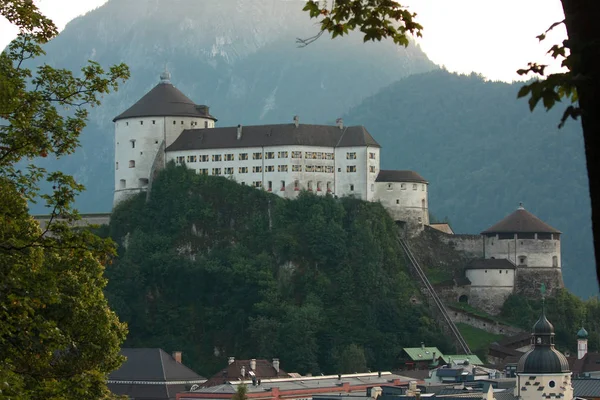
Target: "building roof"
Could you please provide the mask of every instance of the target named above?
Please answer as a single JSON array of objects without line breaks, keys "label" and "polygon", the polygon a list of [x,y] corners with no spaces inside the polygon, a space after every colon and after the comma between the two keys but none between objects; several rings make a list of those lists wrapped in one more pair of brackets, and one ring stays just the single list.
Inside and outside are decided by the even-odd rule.
[{"label": "building roof", "polygon": [[451,227],[448,223],[431,223],[428,225],[432,228],[444,233],[452,235],[454,234],[454,232]]},{"label": "building roof", "polygon": [[587,373],[600,371],[600,353],[594,352],[588,352],[583,358],[579,359],[575,359],[572,364],[572,371],[575,375]]},{"label": "building roof", "polygon": [[422,176],[417,173],[413,171],[407,170],[380,170],[376,179],[376,182],[409,182],[428,183]]},{"label": "building roof", "polygon": [[443,353],[436,347],[427,347],[421,346],[423,347],[407,348],[403,348],[404,352],[414,361],[428,361],[426,360],[433,361],[434,359],[434,353],[437,360],[438,357],[443,357]]},{"label": "building roof", "polygon": [[258,125],[241,127],[241,139],[237,139],[238,127],[225,127],[201,129],[187,129],[165,150],[172,151],[209,149],[230,148],[257,147],[284,146],[288,145],[334,147],[367,146],[381,147],[363,126],[351,126],[340,129],[336,126],[301,124],[297,126],[292,123],[290,124]]},{"label": "building roof", "polygon": [[561,233],[561,232],[547,224],[531,213],[524,209],[521,204],[518,209],[497,223],[482,232],[482,234],[493,233]]},{"label": "building roof", "polygon": [[163,73],[161,76],[161,82],[125,111],[113,119],[113,122],[121,119],[138,117],[161,116],[173,116],[196,117],[211,119],[217,121],[214,117],[209,114],[209,110],[207,106],[197,105],[180,91],[171,84],[169,77]]},{"label": "building roof", "polygon": [[574,396],[581,397],[593,397],[597,398],[600,397],[600,379],[591,379],[587,378],[585,379],[573,379],[572,381],[574,392]]},{"label": "building roof", "polygon": [[[263,359],[256,359],[256,367],[254,370],[250,368],[251,360],[235,360],[229,364],[227,366],[207,380],[202,386],[207,387],[221,385],[231,381],[238,381],[242,379],[251,379],[254,377],[257,379],[264,379],[289,377],[289,374],[281,369],[278,371],[274,368],[273,364],[267,360]],[[245,373],[243,378],[241,374],[243,366]]]},{"label": "building roof", "polygon": [[515,269],[515,265],[510,261],[506,259],[478,259],[472,261],[465,269]]},{"label": "building roof", "polygon": [[127,359],[120,368],[112,372],[108,378],[108,387],[115,395],[124,395],[133,398],[174,399],[176,394],[194,384],[202,384],[206,379],[181,363],[177,362],[173,357],[161,349],[157,348],[125,348],[120,351]]},{"label": "building roof", "polygon": [[469,364],[476,365],[482,365],[484,364],[481,360],[477,355],[443,355],[439,356],[444,360],[444,362],[448,363],[451,361],[455,363],[463,363],[463,362],[468,360]]}]

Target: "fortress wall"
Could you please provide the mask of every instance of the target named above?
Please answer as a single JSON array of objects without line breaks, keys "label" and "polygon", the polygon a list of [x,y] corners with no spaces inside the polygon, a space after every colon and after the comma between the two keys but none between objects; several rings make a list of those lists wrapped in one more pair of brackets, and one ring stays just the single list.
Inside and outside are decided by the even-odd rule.
[{"label": "fortress wall", "polygon": [[479,235],[461,234],[450,235],[440,232],[440,240],[446,243],[456,250],[464,253],[467,258],[484,258],[484,247],[483,236]]},{"label": "fortress wall", "polygon": [[496,321],[469,313],[459,309],[451,308],[448,311],[450,316],[455,323],[463,323],[486,331],[495,334],[511,336],[519,334],[523,332],[521,329],[499,323]]},{"label": "fortress wall", "polygon": [[[83,227],[93,225],[109,225],[111,213],[95,213],[93,214],[81,214],[81,220],[75,221],[73,224],[74,227]],[[43,230],[46,226],[50,219],[50,215],[33,215],[34,219],[40,224],[40,228]]]},{"label": "fortress wall", "polygon": [[561,269],[557,268],[544,268],[538,267],[534,268],[528,267],[518,267],[516,271],[515,288],[515,292],[518,294],[534,298],[539,298],[541,283],[545,284],[548,296],[551,296],[557,289],[564,288],[564,284]]},{"label": "fortress wall", "polygon": [[482,310],[491,315],[498,315],[502,306],[509,295],[513,293],[513,287],[471,287],[468,303],[474,307]]}]

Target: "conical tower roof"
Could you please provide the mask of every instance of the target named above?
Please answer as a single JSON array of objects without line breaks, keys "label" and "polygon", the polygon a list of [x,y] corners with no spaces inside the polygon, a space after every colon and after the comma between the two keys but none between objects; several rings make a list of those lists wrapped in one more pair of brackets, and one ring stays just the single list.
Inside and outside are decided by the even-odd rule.
[{"label": "conical tower roof", "polygon": [[217,121],[214,117],[209,114],[208,107],[201,105],[197,105],[179,90],[173,86],[170,80],[170,74],[166,71],[160,75],[161,81],[155,87],[146,94],[131,107],[113,119],[113,122],[121,119],[138,117],[163,116],[169,116],[198,117],[211,119]]},{"label": "conical tower roof", "polygon": [[521,203],[518,209],[497,223],[482,232],[482,234],[493,233],[562,233],[560,231],[547,224],[531,213],[524,209]]}]

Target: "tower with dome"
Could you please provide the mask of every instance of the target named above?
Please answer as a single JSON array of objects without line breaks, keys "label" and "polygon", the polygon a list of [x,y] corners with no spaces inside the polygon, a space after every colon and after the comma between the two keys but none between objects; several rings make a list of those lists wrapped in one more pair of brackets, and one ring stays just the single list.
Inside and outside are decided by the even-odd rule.
[{"label": "tower with dome", "polygon": [[543,309],[541,316],[532,329],[531,342],[532,348],[520,358],[517,367],[517,375],[514,396],[521,400],[536,400],[557,399],[572,400],[574,396],[571,378],[572,374],[566,357],[555,348],[554,342],[555,338],[554,327],[547,318]]}]

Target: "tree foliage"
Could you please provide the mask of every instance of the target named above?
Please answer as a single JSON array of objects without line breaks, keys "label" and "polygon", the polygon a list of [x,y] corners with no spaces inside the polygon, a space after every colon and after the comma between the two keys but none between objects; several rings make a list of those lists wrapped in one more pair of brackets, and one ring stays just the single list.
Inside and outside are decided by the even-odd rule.
[{"label": "tree foliage", "polygon": [[[106,385],[107,374],[119,366],[122,361],[118,353],[127,330],[109,308],[102,292],[106,282],[102,272],[114,254],[113,242],[99,238],[89,232],[71,229],[68,224],[79,217],[71,205],[76,193],[83,189],[72,177],[57,171],[50,173],[34,164],[34,157],[60,157],[72,153],[77,146],[79,134],[85,126],[88,106],[99,106],[99,96],[117,88],[118,81],[128,78],[128,69],[123,65],[112,67],[107,74],[97,63],[91,62],[81,70],[81,77],[75,77],[71,71],[55,69],[47,65],[40,66],[35,72],[26,67],[28,61],[44,53],[41,46],[56,35],[57,31],[52,21],[42,15],[31,1],[15,0],[0,3],[0,14],[20,28],[20,34],[0,56],[0,194],[0,356],[0,397],[10,399],[40,399],[44,398],[77,399],[83,398],[98,399],[111,397]],[[45,202],[52,216],[43,229],[29,214],[27,203],[41,199]],[[45,179],[53,188],[49,193],[40,194],[40,182]],[[25,169],[19,163],[27,159],[32,163]]]},{"label": "tree foliage", "polygon": [[[596,296],[585,301],[570,293],[563,288],[553,296],[545,300],[545,308],[547,317],[555,327],[556,344],[559,349],[568,350],[572,353],[577,352],[577,333],[582,326],[589,332],[588,343],[589,351],[600,351],[600,302]],[[504,304],[501,315],[504,320],[511,322],[527,331],[531,330],[534,323],[541,315],[542,307],[542,299],[534,300],[515,295],[511,295]]]},{"label": "tree foliage", "polygon": [[171,164],[155,180],[148,201],[141,195],[119,205],[114,211],[110,229],[113,239],[121,244],[116,266],[108,270],[109,282],[107,293],[111,307],[129,324],[130,334],[126,342],[133,346],[158,346],[171,350],[182,350],[190,354],[191,366],[207,376],[222,368],[229,355],[238,358],[280,358],[283,370],[303,373],[338,372],[340,368],[381,369],[394,367],[402,347],[418,345],[422,341],[448,347],[437,326],[432,324],[426,309],[408,300],[419,292],[406,272],[401,251],[397,242],[395,225],[381,205],[347,198],[337,199],[304,193],[292,201],[219,177],[198,175],[184,167]]}]

